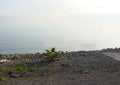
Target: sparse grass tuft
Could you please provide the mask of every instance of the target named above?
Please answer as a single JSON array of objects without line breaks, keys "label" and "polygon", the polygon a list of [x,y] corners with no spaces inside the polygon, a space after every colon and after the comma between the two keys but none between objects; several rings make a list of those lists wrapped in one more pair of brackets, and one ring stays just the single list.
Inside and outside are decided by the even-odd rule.
[{"label": "sparse grass tuft", "polygon": [[31,66],[30,68],[29,66],[29,71],[31,71],[32,72],[37,70],[37,67],[35,66]]},{"label": "sparse grass tuft", "polygon": [[0,76],[0,81],[5,81],[9,79],[8,77],[4,76]]}]

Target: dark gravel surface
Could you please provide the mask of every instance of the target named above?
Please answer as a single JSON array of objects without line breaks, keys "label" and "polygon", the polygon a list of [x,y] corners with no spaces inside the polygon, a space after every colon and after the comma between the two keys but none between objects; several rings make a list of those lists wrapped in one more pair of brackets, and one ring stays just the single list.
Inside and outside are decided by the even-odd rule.
[{"label": "dark gravel surface", "polygon": [[[44,61],[44,65],[41,65],[41,62],[37,62],[36,64],[38,64],[39,68],[37,72],[33,73],[36,74],[36,77],[24,79],[25,78],[11,79],[8,81],[4,82],[0,82],[0,85],[120,85],[120,61],[114,60],[113,58],[103,54],[102,52],[96,51],[91,51],[87,52],[83,51],[78,51],[80,52],[69,52],[61,55],[61,60],[59,61],[50,63],[46,62],[46,65]],[[33,64],[35,64],[34,62]]]}]

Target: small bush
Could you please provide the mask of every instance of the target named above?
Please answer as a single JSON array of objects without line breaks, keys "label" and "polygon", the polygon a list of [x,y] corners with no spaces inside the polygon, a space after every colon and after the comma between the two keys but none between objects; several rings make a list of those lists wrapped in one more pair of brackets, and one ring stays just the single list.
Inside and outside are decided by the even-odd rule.
[{"label": "small bush", "polygon": [[22,65],[19,65],[15,67],[15,70],[19,72],[27,72],[28,71],[28,67],[26,65],[20,66]]},{"label": "small bush", "polygon": [[68,60],[65,60],[61,61],[61,66],[66,67],[68,67],[70,65],[70,61]]},{"label": "small bush", "polygon": [[37,67],[35,66],[31,66],[30,68],[29,66],[29,71],[33,71],[31,72],[36,71]]},{"label": "small bush", "polygon": [[0,81],[4,81],[8,80],[8,77],[2,76],[0,76]]},{"label": "small bush", "polygon": [[44,59],[51,60],[51,61],[55,61],[59,60],[59,56],[61,52],[60,51],[56,51],[55,48],[51,48],[50,50],[46,50],[46,51],[47,52],[43,53],[44,57]]}]

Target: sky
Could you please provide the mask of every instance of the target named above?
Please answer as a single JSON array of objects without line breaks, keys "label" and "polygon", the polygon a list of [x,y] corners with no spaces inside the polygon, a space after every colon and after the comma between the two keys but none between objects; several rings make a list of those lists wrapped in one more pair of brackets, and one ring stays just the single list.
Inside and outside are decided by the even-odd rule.
[{"label": "sky", "polygon": [[120,39],[118,38],[120,31],[120,4],[119,6],[120,1],[118,0],[0,0],[0,48],[1,46],[0,52],[4,49],[12,48],[13,49],[17,47],[18,48],[31,48],[41,47],[45,48],[54,46],[60,49],[68,50],[69,49],[74,50],[87,49],[97,49],[109,47],[115,47],[120,45],[119,43]]},{"label": "sky", "polygon": [[36,15],[43,14],[43,15],[47,13],[54,14],[59,14],[59,16],[63,15],[76,14],[86,13],[88,14],[92,13],[103,14],[116,13],[120,13],[120,7],[119,3],[120,1],[118,0],[0,0],[0,15],[14,16],[17,15],[15,16],[22,15],[34,15],[32,16]]}]

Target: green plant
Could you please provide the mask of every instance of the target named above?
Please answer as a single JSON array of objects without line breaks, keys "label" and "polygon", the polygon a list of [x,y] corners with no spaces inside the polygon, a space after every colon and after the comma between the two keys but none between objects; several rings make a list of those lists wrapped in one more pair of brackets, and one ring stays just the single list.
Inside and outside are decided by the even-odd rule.
[{"label": "green plant", "polygon": [[44,54],[44,59],[50,60],[53,61],[59,60],[59,58],[60,52],[55,50],[55,48],[51,48],[50,50],[46,50],[46,52]]},{"label": "green plant", "polygon": [[62,61],[61,62],[61,66],[68,67],[70,65],[70,61],[68,60],[64,60]]},{"label": "green plant", "polygon": [[8,77],[2,76],[0,76],[0,81],[4,81],[8,80]]},{"label": "green plant", "polygon": [[30,67],[26,65],[18,65],[16,66],[15,67],[15,71],[18,72],[27,72],[31,71],[32,72],[36,70],[38,68],[35,66],[30,66]]},{"label": "green plant", "polygon": [[22,72],[27,72],[29,70],[27,66],[28,65],[17,65],[19,66],[15,66],[15,71]]},{"label": "green plant", "polygon": [[30,68],[29,66],[29,71],[33,71],[31,72],[36,71],[37,67],[35,66],[31,66]]}]

